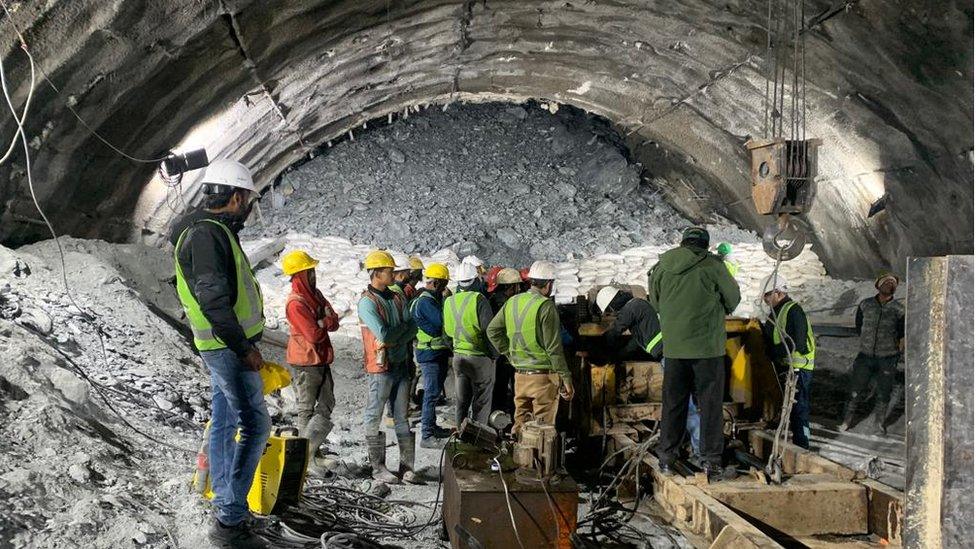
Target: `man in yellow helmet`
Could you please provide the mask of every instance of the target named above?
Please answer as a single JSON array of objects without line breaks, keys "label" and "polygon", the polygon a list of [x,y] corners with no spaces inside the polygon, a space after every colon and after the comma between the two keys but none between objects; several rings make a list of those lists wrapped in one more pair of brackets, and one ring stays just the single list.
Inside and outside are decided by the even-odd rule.
[{"label": "man in yellow helmet", "polygon": [[420,481],[414,472],[415,440],[407,419],[410,377],[409,345],[414,335],[414,328],[404,295],[391,290],[395,265],[393,257],[387,251],[377,250],[367,255],[364,265],[371,281],[358,302],[358,312],[364,345],[364,365],[369,384],[368,398],[364,413],[364,428],[373,478],[390,483],[397,483],[400,479],[386,468],[386,449],[385,434],[380,428],[384,404],[392,399],[395,429],[400,453],[399,471],[403,480],[410,483]]},{"label": "man in yellow helmet", "polygon": [[320,476],[331,476],[327,470],[319,466],[316,460],[316,453],[333,428],[331,416],[335,405],[334,390],[334,381],[331,368],[334,353],[329,334],[339,329],[339,318],[330,303],[316,287],[315,267],[319,263],[304,251],[296,250],[285,255],[282,261],[282,273],[290,277],[292,289],[286,300],[285,310],[290,329],[286,350],[286,361],[292,366],[295,373],[293,384],[297,394],[296,425],[301,435],[309,440],[309,471]]},{"label": "man in yellow helmet", "polygon": [[438,426],[436,422],[436,403],[447,374],[450,351],[444,332],[443,303],[443,292],[449,281],[449,275],[447,267],[439,263],[431,263],[426,270],[426,286],[411,303],[411,313],[417,328],[415,344],[415,357],[423,377],[423,395],[421,413],[421,448],[439,448],[443,446],[443,439],[450,435],[450,431]]},{"label": "man in yellow helmet", "polygon": [[[246,519],[249,515],[246,497],[270,432],[270,417],[264,399],[259,371],[265,361],[256,346],[264,327],[263,302],[259,286],[237,236],[258,195],[248,169],[236,161],[216,160],[209,165],[202,180],[205,206],[184,216],[174,224],[170,239],[174,246],[177,291],[193,333],[194,343],[210,373],[212,389],[209,460],[216,519],[209,532],[210,540],[220,547],[249,548],[265,547],[264,542],[250,531]],[[239,440],[234,440],[239,427]]]}]

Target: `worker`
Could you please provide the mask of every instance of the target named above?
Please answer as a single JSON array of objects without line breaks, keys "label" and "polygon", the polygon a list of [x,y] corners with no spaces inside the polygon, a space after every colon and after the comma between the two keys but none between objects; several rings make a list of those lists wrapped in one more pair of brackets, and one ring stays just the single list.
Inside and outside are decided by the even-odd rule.
[{"label": "worker", "polygon": [[739,265],[730,259],[731,257],[733,249],[731,244],[727,242],[720,242],[716,249],[716,253],[723,262],[729,272],[734,278],[737,274],[739,270]]},{"label": "worker", "polygon": [[815,356],[815,342],[810,322],[802,307],[788,295],[788,282],[782,274],[772,274],[763,282],[763,300],[771,309],[772,313],[762,329],[769,354],[772,358],[778,374],[782,376],[792,367],[797,377],[794,403],[789,422],[794,444],[808,450],[810,433],[809,421],[810,409],[810,399]]},{"label": "worker", "polygon": [[393,257],[387,251],[377,250],[366,255],[364,266],[369,275],[369,284],[358,302],[358,312],[364,349],[364,365],[369,384],[368,399],[364,414],[364,428],[373,478],[388,483],[397,483],[399,478],[387,469],[385,459],[385,433],[379,430],[384,403],[392,401],[394,424],[400,456],[399,472],[404,482],[421,482],[414,472],[415,439],[409,425],[407,416],[410,375],[409,366],[409,343],[414,337],[413,323],[408,313],[404,295],[391,290],[395,265]]},{"label": "worker", "polygon": [[845,408],[844,419],[838,430],[845,431],[850,428],[858,402],[866,397],[869,384],[874,380],[875,386],[874,420],[876,431],[886,435],[886,420],[897,400],[892,401],[891,394],[895,379],[898,360],[904,349],[905,325],[905,310],[903,304],[894,298],[899,282],[897,275],[885,272],[878,276],[875,281],[876,295],[860,302],[855,314],[855,326],[860,336],[859,350],[852,367],[851,393]]},{"label": "worker", "polygon": [[469,265],[475,268],[477,275],[475,282],[470,286],[472,290],[480,292],[487,297],[487,287],[485,283],[485,277],[487,270],[483,261],[475,255],[467,255],[462,260],[461,265]]},{"label": "worker", "polygon": [[488,328],[488,336],[491,343],[500,353],[506,355],[515,369],[515,409],[513,433],[517,435],[524,423],[533,419],[543,424],[554,425],[558,410],[559,397],[569,401],[575,396],[572,377],[568,367],[560,335],[560,322],[554,301],[550,299],[555,279],[555,265],[545,261],[535,261],[527,273],[531,288],[527,291],[516,295],[507,300],[502,309],[492,320]]},{"label": "worker", "polygon": [[207,536],[219,547],[260,548],[266,544],[249,530],[247,495],[270,433],[271,422],[262,391],[263,383],[259,372],[265,361],[256,345],[263,333],[264,321],[262,294],[247,257],[241,249],[238,235],[258,195],[250,173],[242,164],[229,160],[216,160],[209,165],[201,181],[205,203],[204,208],[190,212],[175,223],[170,238],[175,247],[175,269],[177,292],[193,334],[194,344],[210,373],[212,391],[209,463],[216,519]]},{"label": "worker", "polygon": [[[596,304],[603,315],[616,312],[613,324],[604,334],[606,349],[619,349],[616,356],[620,360],[644,360],[659,361],[666,368],[663,358],[663,345],[658,314],[647,300],[634,297],[631,292],[622,291],[612,286],[606,286],[597,293]],[[693,396],[689,398],[686,428],[689,434],[694,456],[699,458],[700,446],[700,417]],[[631,337],[622,348],[619,342],[624,331],[630,331]]]},{"label": "worker", "polygon": [[486,423],[491,410],[491,399],[494,380],[494,352],[487,339],[486,330],[493,317],[488,300],[478,289],[477,282],[480,278],[476,267],[470,263],[463,263],[457,268],[458,291],[444,300],[443,310],[444,322],[444,334],[453,352],[452,366],[454,370],[456,397],[456,425],[460,426],[462,421],[468,416],[481,423]]},{"label": "worker", "polygon": [[[501,410],[506,412],[510,415],[514,415],[514,380],[515,371],[507,357],[500,354],[495,359],[495,381],[492,393],[492,410]],[[490,293],[489,300],[493,316],[499,313],[508,299],[520,292],[521,278],[519,272],[512,268],[499,268],[493,277],[489,270],[488,288]]]},{"label": "worker", "polygon": [[417,327],[415,349],[415,358],[421,370],[424,382],[421,412],[421,448],[439,448],[444,445],[442,440],[451,434],[450,430],[438,426],[436,422],[436,404],[447,373],[450,349],[443,330],[443,290],[447,287],[449,280],[449,272],[445,265],[438,263],[430,263],[425,270],[426,286],[411,303],[411,313]]},{"label": "worker", "polygon": [[665,358],[661,437],[658,449],[663,473],[670,473],[685,433],[688,409],[687,402],[694,389],[701,418],[700,451],[703,467],[710,480],[720,480],[724,439],[722,401],[724,393],[726,332],[725,316],[733,311],[741,299],[737,283],[717,256],[708,252],[709,234],[703,227],[689,227],[683,231],[681,245],[664,253],[648,274],[649,302],[660,314]]},{"label": "worker", "polygon": [[406,298],[408,302],[414,297],[415,289],[410,283],[411,275],[411,266],[407,255],[400,253],[391,253],[395,263],[393,278],[393,284],[388,288],[392,291],[403,294]]},{"label": "worker", "polygon": [[410,272],[408,279],[408,285],[415,289],[421,288],[424,284],[424,274],[423,274],[425,267],[421,259],[415,255],[411,255],[409,258]]},{"label": "worker", "polygon": [[329,472],[316,464],[315,455],[333,428],[331,417],[335,405],[334,390],[334,380],[331,369],[334,353],[329,334],[339,329],[339,318],[330,303],[317,288],[315,268],[319,262],[303,251],[297,250],[284,255],[282,262],[283,275],[290,276],[292,289],[285,302],[285,310],[290,329],[290,333],[286,348],[286,361],[292,366],[295,373],[293,382],[297,395],[296,425],[300,435],[308,439],[309,457],[309,471],[319,476],[332,476]]},{"label": "worker", "polygon": [[[604,315],[616,311],[613,324],[604,334],[608,349],[615,349],[619,360],[647,360],[660,361],[663,351],[662,337],[657,313],[647,300],[634,297],[631,292],[622,291],[612,286],[602,287],[596,297],[596,305]],[[631,337],[624,346],[620,346],[621,335],[626,331],[630,331]]]}]

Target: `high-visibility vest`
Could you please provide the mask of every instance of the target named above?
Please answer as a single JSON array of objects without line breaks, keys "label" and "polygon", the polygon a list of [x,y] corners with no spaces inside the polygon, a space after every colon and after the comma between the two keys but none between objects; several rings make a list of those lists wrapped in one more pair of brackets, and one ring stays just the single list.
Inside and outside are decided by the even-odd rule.
[{"label": "high-visibility vest", "polygon": [[[232,233],[225,225],[215,220],[207,219],[202,221],[212,223],[224,230],[231,245],[236,272],[236,300],[232,309],[245,335],[249,340],[261,333],[264,327],[263,300],[259,285],[254,276],[249,262]],[[195,347],[201,351],[209,351],[223,349],[228,346],[213,334],[212,325],[202,312],[200,306],[188,285],[179,260],[180,249],[191,227],[187,227],[181,234],[176,244],[174,254],[177,291],[179,299],[185,310],[194,338]]]},{"label": "high-visibility vest", "polygon": [[509,359],[514,369],[546,370],[551,369],[551,362],[548,354],[537,339],[537,333],[538,313],[542,305],[546,302],[547,298],[535,292],[529,291],[514,296],[505,303],[501,314],[505,315],[506,332],[509,342]]},{"label": "high-visibility vest", "polygon": [[460,291],[445,299],[443,307],[444,325],[444,332],[452,336],[454,353],[469,356],[488,356],[488,343],[486,334],[481,327],[478,315],[479,300],[487,299],[478,291]]},{"label": "high-visibility vest", "polygon": [[724,264],[730,275],[734,278],[739,270],[739,265],[731,261],[726,259],[727,260],[723,260]]},{"label": "high-visibility vest", "polygon": [[[361,332],[364,350],[364,369],[369,374],[388,372],[390,364],[386,346],[380,350],[380,344],[386,342],[380,342],[375,335],[361,319],[360,322]],[[389,326],[396,324],[388,316],[388,312],[384,303],[385,299],[371,291],[368,287],[360,296],[372,301],[382,324]],[[394,292],[392,294],[393,314],[397,315],[399,322],[404,322],[403,313],[405,306],[405,298],[402,293]]]},{"label": "high-visibility vest", "polygon": [[[808,318],[806,319],[807,328],[807,344],[808,352],[804,354],[794,350],[789,360],[790,364],[793,368],[807,370],[813,370],[815,362],[815,342],[811,325]],[[785,333],[786,325],[789,311],[797,302],[791,301],[784,306],[776,317],[775,328],[773,332],[773,344],[777,346],[782,344],[780,333]]]},{"label": "high-visibility vest", "polygon": [[[449,348],[442,330],[442,335],[435,337],[425,332],[418,323],[416,339],[417,341],[416,350],[443,350]],[[428,299],[432,300],[436,303],[436,297],[428,290],[424,290],[411,302],[410,307],[411,316],[413,315],[416,307],[422,299]]]}]

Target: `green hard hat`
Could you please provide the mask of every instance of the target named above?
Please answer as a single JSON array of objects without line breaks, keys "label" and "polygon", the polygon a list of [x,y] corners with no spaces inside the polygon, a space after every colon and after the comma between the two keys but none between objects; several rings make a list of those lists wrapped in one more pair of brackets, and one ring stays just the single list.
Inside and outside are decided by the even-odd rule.
[{"label": "green hard hat", "polygon": [[689,227],[683,230],[682,235],[682,240],[696,240],[704,242],[706,246],[709,241],[709,234],[707,230],[701,227],[694,227]]},{"label": "green hard hat", "polygon": [[732,252],[732,248],[731,244],[726,242],[718,243],[717,249],[717,253],[722,256],[727,256]]}]

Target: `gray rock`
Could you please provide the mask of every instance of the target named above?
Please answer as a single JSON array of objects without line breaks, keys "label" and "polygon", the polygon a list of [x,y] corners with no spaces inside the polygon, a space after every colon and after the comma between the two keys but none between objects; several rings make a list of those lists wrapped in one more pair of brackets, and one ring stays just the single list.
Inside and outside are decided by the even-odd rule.
[{"label": "gray rock", "polygon": [[405,162],[405,155],[399,150],[394,148],[389,150],[389,159],[395,163],[401,164]]},{"label": "gray rock", "polygon": [[44,335],[50,334],[53,327],[53,323],[51,317],[47,313],[40,309],[31,307],[33,308],[24,308],[22,312],[22,316],[17,319],[22,324],[32,328]]},{"label": "gray rock", "polygon": [[519,247],[521,243],[521,240],[517,232],[512,227],[504,227],[496,230],[496,237],[505,245],[510,248],[514,249]]},{"label": "gray rock", "polygon": [[89,469],[85,464],[75,463],[68,467],[68,475],[74,480],[80,484],[85,484],[91,479],[91,473]]},{"label": "gray rock", "polygon": [[87,403],[90,396],[88,383],[80,377],[65,369],[53,365],[47,373],[47,376],[52,385],[61,392],[65,399],[73,403],[81,405]]},{"label": "gray rock", "polygon": [[568,198],[572,198],[577,192],[577,188],[573,185],[569,183],[561,182],[556,185],[557,192],[562,196]]}]

